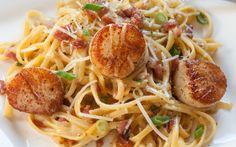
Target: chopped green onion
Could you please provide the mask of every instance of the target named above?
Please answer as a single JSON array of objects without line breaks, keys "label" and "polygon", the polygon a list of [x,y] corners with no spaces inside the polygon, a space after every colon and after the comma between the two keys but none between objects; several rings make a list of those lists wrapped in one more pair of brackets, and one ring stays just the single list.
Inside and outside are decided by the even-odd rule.
[{"label": "chopped green onion", "polygon": [[154,112],[158,110],[160,108],[156,105],[151,105],[150,108],[151,111]]},{"label": "chopped green onion", "polygon": [[105,95],[104,95],[102,96],[101,97],[101,101],[105,103],[109,102],[108,101],[108,99],[109,97]]},{"label": "chopped green onion", "polygon": [[206,16],[201,12],[200,13],[200,14],[196,16],[196,18],[198,22],[198,23],[203,24],[203,25],[208,24],[208,20]]},{"label": "chopped green onion", "polygon": [[88,3],[84,5],[84,9],[86,9],[98,12],[99,11],[103,8],[103,6],[98,4],[97,4]]},{"label": "chopped green onion", "polygon": [[135,81],[139,83],[142,83],[143,80],[141,79],[136,79]]},{"label": "chopped green onion", "polygon": [[156,16],[155,18],[155,22],[158,24],[162,25],[166,23],[167,21],[168,23],[168,17],[163,13],[159,12]]},{"label": "chopped green onion", "polygon": [[156,115],[158,116],[153,116],[151,119],[154,125],[156,125],[160,127],[161,126],[168,123],[170,121],[170,117],[168,116],[160,116]]},{"label": "chopped green onion", "polygon": [[83,35],[86,36],[90,36],[90,34],[88,30],[86,29],[83,30]]},{"label": "chopped green onion", "polygon": [[56,74],[57,75],[62,77],[68,80],[73,80],[77,78],[77,75],[63,71],[57,71]]},{"label": "chopped green onion", "polygon": [[196,128],[194,132],[194,133],[195,138],[200,138],[202,135],[204,131],[204,126],[201,124],[199,124]]},{"label": "chopped green onion", "polygon": [[171,52],[169,53],[173,56],[180,55],[181,52],[180,51],[176,45],[173,45],[169,52]]},{"label": "chopped green onion", "polygon": [[99,132],[102,133],[106,132],[107,131],[109,126],[107,121],[103,120],[98,120],[96,123],[96,127]]},{"label": "chopped green onion", "polygon": [[16,66],[22,66],[23,64],[19,62],[18,63],[17,61]]}]

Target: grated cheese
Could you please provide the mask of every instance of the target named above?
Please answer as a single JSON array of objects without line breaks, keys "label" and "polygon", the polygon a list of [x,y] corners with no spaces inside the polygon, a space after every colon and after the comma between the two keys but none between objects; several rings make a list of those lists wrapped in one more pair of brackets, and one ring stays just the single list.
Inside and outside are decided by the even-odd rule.
[{"label": "grated cheese", "polygon": [[77,63],[89,60],[91,58],[88,56],[86,57],[84,57],[79,59],[75,59],[73,60],[69,63],[67,65],[63,70],[64,71],[69,71],[76,66]]},{"label": "grated cheese", "polygon": [[169,62],[174,60],[178,58],[179,56],[180,55],[175,55],[175,56],[162,60],[163,63]]},{"label": "grated cheese", "polygon": [[79,115],[80,117],[84,117],[89,118],[101,120],[112,121],[113,121],[113,118],[106,117],[102,116],[95,115],[83,113],[80,112]]},{"label": "grated cheese", "polygon": [[57,26],[55,26],[55,30],[58,30],[66,34],[74,39],[77,39],[77,36],[69,31],[61,27]]}]

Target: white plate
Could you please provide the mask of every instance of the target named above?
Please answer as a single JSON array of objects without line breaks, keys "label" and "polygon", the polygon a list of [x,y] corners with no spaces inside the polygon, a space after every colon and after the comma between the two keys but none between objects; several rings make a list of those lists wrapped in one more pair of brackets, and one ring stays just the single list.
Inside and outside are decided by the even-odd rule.
[{"label": "white plate", "polygon": [[[225,73],[228,80],[228,88],[224,98],[225,101],[230,101],[236,105],[236,92],[235,94],[236,86],[236,37],[236,4],[225,1],[215,0],[209,0],[201,1],[196,0],[192,1],[186,1],[189,3],[209,11],[213,19],[215,28],[214,33],[214,38],[223,44],[215,57],[216,62],[220,65]],[[4,0],[0,0],[0,42],[7,41],[13,41],[21,36],[24,18],[26,11],[32,9],[37,9],[44,12],[48,16],[54,16],[55,12],[56,0],[12,0],[8,1]],[[50,147],[56,146],[50,138],[38,133],[27,123],[25,114],[17,112],[15,112],[16,118],[9,120],[0,115],[0,146],[3,147],[43,147],[41,146]],[[236,146],[236,124],[236,106],[229,112],[221,110],[217,113],[216,117],[218,125],[217,129],[217,133],[210,147],[229,147]],[[0,62],[0,79],[3,79],[9,64],[4,62]],[[5,98],[0,97],[0,112],[2,113]]]}]

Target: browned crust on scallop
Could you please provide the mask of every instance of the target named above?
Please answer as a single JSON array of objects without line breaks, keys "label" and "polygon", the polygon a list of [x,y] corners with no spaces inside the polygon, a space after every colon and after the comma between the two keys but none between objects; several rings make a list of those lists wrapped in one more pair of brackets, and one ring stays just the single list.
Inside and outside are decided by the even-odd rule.
[{"label": "browned crust on scallop", "polygon": [[224,74],[218,66],[212,63],[205,61],[201,60],[187,60],[185,62],[187,69],[187,73],[186,73],[189,78],[189,85],[188,83],[192,95],[194,99],[204,104],[211,104],[216,102],[220,100],[223,96],[226,90],[227,84],[226,79]]},{"label": "browned crust on scallop", "polygon": [[6,92],[10,105],[12,105],[17,110],[29,113],[37,114],[50,115],[58,111],[59,111],[60,107],[61,107],[64,95],[64,89],[61,80],[54,74],[48,70],[47,69],[39,68],[26,68],[16,75],[14,79],[8,84],[7,85]]},{"label": "browned crust on scallop", "polygon": [[[112,24],[104,27],[99,31],[95,35],[90,44],[89,52],[91,61],[100,72],[106,76],[110,77],[114,77],[123,78],[127,76],[132,73],[140,59],[143,55],[145,51],[145,41],[143,36],[139,29],[133,25],[129,24]],[[122,29],[125,32],[123,37]],[[112,44],[111,42],[112,39]]]}]

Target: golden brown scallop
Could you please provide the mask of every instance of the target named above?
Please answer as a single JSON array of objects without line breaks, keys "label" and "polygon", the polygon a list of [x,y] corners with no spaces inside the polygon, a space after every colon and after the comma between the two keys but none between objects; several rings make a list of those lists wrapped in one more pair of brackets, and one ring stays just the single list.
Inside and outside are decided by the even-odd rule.
[{"label": "golden brown scallop", "polygon": [[90,44],[89,51],[90,58],[96,69],[97,69],[104,75],[108,77],[115,78],[113,77],[119,78],[123,78],[127,76],[133,72],[136,66],[136,65],[140,64],[145,53],[145,45],[146,47],[145,41],[143,35],[136,26],[129,24],[111,24],[104,27],[99,31],[95,35],[92,40]]},{"label": "golden brown scallop", "polygon": [[217,103],[223,96],[226,90],[227,85],[225,76],[224,74],[218,66],[212,63],[206,61],[200,60],[189,60],[185,61],[180,61],[178,67],[178,68],[175,73],[173,78],[174,88],[174,92],[178,99],[187,104],[196,107],[200,108],[207,107],[211,106]]},{"label": "golden brown scallop", "polygon": [[7,84],[6,89],[6,94],[10,104],[11,105],[17,110],[29,113],[37,114],[50,115],[54,113],[55,112],[59,111],[60,107],[61,107],[64,95],[64,91],[62,83],[59,77],[58,77],[50,71],[46,69],[40,68],[25,68],[19,73],[15,76],[13,80],[12,80]]}]

